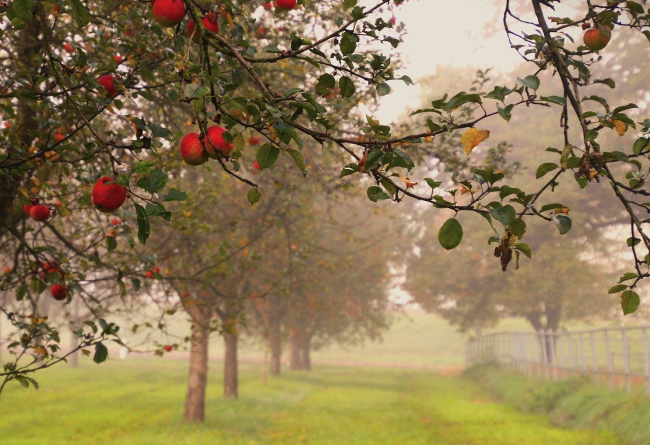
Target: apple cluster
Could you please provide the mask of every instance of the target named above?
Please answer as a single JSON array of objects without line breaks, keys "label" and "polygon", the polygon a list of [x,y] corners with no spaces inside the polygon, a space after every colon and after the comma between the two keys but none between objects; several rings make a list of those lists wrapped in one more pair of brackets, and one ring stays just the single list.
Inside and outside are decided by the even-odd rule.
[{"label": "apple cluster", "polygon": [[197,133],[190,133],[185,135],[181,142],[180,149],[182,158],[188,165],[197,166],[207,162],[208,158],[218,159],[219,156],[228,156],[233,148],[232,142],[227,142],[222,135],[228,130],[219,126],[213,126],[208,128],[206,137]]}]

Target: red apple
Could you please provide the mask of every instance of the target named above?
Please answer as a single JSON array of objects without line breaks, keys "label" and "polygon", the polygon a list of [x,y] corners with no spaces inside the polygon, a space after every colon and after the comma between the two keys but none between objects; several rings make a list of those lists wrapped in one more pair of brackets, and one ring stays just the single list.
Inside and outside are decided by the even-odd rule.
[{"label": "red apple", "polygon": [[255,160],[253,165],[256,170],[261,170],[260,166],[257,160]]},{"label": "red apple", "polygon": [[218,126],[213,126],[207,129],[207,138],[205,141],[205,148],[209,156],[214,159],[218,159],[217,151],[221,152],[222,155],[227,156],[233,150],[233,144],[226,142],[222,134],[227,131],[225,128]]},{"label": "red apple", "polygon": [[397,24],[396,23],[396,19],[393,15],[390,20],[390,23],[393,25]]},{"label": "red apple", "polygon": [[115,55],[114,57],[114,61],[115,60],[117,64],[121,63],[122,59],[120,55]]},{"label": "red apple", "polygon": [[599,28],[590,29],[586,31],[583,37],[584,43],[590,50],[594,51],[598,51],[604,49],[608,44],[611,39],[611,28],[603,25]]},{"label": "red apple", "polygon": [[117,226],[121,224],[121,223],[120,219],[116,218],[115,218],[110,221],[110,222],[112,225]]},{"label": "red apple", "polygon": [[152,5],[153,17],[158,23],[164,27],[171,27],[175,26],[181,22],[185,14],[186,10],[183,0],[153,0]]},{"label": "red apple", "polygon": [[34,207],[34,204],[27,204],[23,206],[24,213],[29,216],[32,208]]},{"label": "red apple", "polygon": [[[206,30],[210,31],[216,34],[219,32],[218,15],[214,12],[210,12],[201,20]],[[188,36],[190,36],[194,42],[200,42],[200,34],[198,29],[194,33],[195,24],[192,18],[188,23],[186,29]]]},{"label": "red apple", "polygon": [[112,212],[120,208],[126,199],[126,189],[117,183],[114,178],[106,177],[101,177],[95,184],[92,191],[92,200],[95,207],[100,211],[106,213]]},{"label": "red apple", "polygon": [[265,10],[271,10],[273,6],[272,2],[265,2],[261,4]]},{"label": "red apple", "polygon": [[151,279],[155,277],[154,273],[150,270],[147,270],[145,273],[146,278]]},{"label": "red apple", "polygon": [[3,272],[6,276],[7,275],[11,274],[12,270],[12,268],[8,266],[5,266],[3,270]]},{"label": "red apple", "polygon": [[30,210],[30,216],[33,220],[38,221],[46,221],[50,216],[50,208],[46,205],[34,205]]},{"label": "red apple", "polygon": [[5,123],[4,121],[4,126],[6,129],[10,129],[12,126],[11,122],[7,121]]},{"label": "red apple", "polygon": [[255,136],[250,136],[248,139],[249,146],[250,145],[254,145],[252,146],[258,145],[259,141],[259,137]]},{"label": "red apple", "polygon": [[51,294],[54,299],[58,301],[62,301],[66,299],[67,298],[69,289],[65,286],[61,284],[55,284],[51,286]]},{"label": "red apple", "polygon": [[298,0],[277,0],[276,3],[277,7],[284,10],[291,10],[295,8],[297,1]]},{"label": "red apple", "polygon": [[154,272],[158,274],[160,274],[160,270],[161,271],[159,267],[157,266],[155,266],[152,268],[153,272]]},{"label": "red apple", "polygon": [[56,142],[60,142],[64,140],[65,138],[65,137],[62,133],[58,132],[57,132],[54,137],[54,138]]},{"label": "red apple", "polygon": [[103,86],[108,97],[114,97],[117,93],[117,89],[114,82],[114,76],[108,74],[99,77],[98,83]]},{"label": "red apple", "polygon": [[73,52],[73,50],[72,46],[68,43],[66,42],[64,45],[64,47],[65,51],[69,52]]},{"label": "red apple", "polygon": [[173,346],[171,345],[165,345],[164,348],[165,352],[171,352],[173,350]]},{"label": "red apple", "polygon": [[203,164],[208,160],[208,156],[204,149],[200,138],[197,133],[189,133],[182,139],[180,149],[182,158],[187,165],[197,166]]}]

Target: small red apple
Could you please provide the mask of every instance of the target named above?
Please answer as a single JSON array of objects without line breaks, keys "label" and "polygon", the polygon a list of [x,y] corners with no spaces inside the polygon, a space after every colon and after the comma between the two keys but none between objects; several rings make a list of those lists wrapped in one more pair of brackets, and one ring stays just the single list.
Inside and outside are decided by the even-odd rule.
[{"label": "small red apple", "polygon": [[30,210],[30,216],[33,220],[38,221],[46,221],[50,216],[50,208],[46,205],[34,205]]},{"label": "small red apple", "polygon": [[11,274],[12,270],[12,268],[8,266],[5,266],[3,269],[3,270],[4,275],[8,275]]},{"label": "small red apple", "polygon": [[50,287],[52,297],[56,300],[58,301],[62,301],[66,299],[67,298],[69,289],[65,286],[61,284],[55,284]]},{"label": "small red apple", "polygon": [[34,204],[27,204],[23,206],[24,213],[29,216],[32,208],[34,207]]},{"label": "small red apple", "polygon": [[95,184],[92,191],[92,200],[95,207],[100,211],[104,213],[110,213],[120,208],[126,199],[126,189],[117,183],[114,178],[106,177],[101,177]]},{"label": "small red apple", "polygon": [[396,20],[395,16],[392,16],[390,20],[390,23],[394,26],[396,24]]},{"label": "small red apple", "polygon": [[114,59],[116,62],[118,64],[122,62],[122,59],[120,55],[116,55],[115,54]]},{"label": "small red apple", "polygon": [[114,97],[117,93],[117,88],[116,88],[113,75],[108,74],[106,75],[99,76],[98,83],[103,86],[108,97]]},{"label": "small red apple", "polygon": [[275,2],[278,8],[285,10],[291,10],[295,8],[297,1],[298,0],[278,0]]},{"label": "small red apple", "polygon": [[[218,17],[216,13],[211,11],[203,17],[202,22],[207,31],[210,31],[216,34],[220,31],[219,30]],[[188,36],[190,36],[194,42],[199,42],[201,37],[199,31],[194,32],[195,24],[192,18],[188,23],[186,29]]]},{"label": "small red apple", "polygon": [[115,218],[110,221],[110,222],[112,225],[117,226],[121,224],[121,223],[120,219],[116,218]]},{"label": "small red apple", "polygon": [[173,346],[171,345],[165,345],[164,348],[165,352],[171,352],[173,350]]},{"label": "small red apple", "polygon": [[227,131],[225,128],[218,126],[213,126],[207,129],[207,138],[205,141],[205,148],[209,156],[214,159],[218,159],[217,150],[223,155],[227,157],[233,148],[233,144],[226,142],[222,134]]},{"label": "small red apple", "polygon": [[253,145],[254,146],[259,144],[259,137],[255,136],[250,136],[248,139],[248,141],[249,145]]},{"label": "small red apple", "polygon": [[274,7],[273,6],[272,2],[263,2],[262,5],[265,10],[270,10]]},{"label": "small red apple", "polygon": [[184,0],[152,0],[152,10],[154,19],[161,25],[164,27],[173,27],[180,23],[185,15],[186,10]]},{"label": "small red apple", "polygon": [[599,28],[590,29],[586,31],[583,37],[584,43],[590,50],[594,51],[598,51],[604,49],[608,44],[611,39],[611,35],[612,29],[609,27],[604,25]]},{"label": "small red apple", "polygon": [[4,123],[4,127],[7,129],[11,129],[12,125],[11,122],[7,121],[5,122]]},{"label": "small red apple", "polygon": [[54,5],[52,8],[52,12],[55,14],[58,14],[59,10],[60,12],[60,7],[58,5]]},{"label": "small red apple", "polygon": [[208,156],[203,147],[200,137],[197,133],[189,133],[182,139],[180,147],[181,155],[185,163],[189,165],[196,166],[203,164],[208,160]]},{"label": "small red apple", "polygon": [[146,278],[151,279],[155,277],[154,273],[150,270],[147,270],[145,273]]},{"label": "small red apple", "polygon": [[73,50],[72,46],[68,43],[66,42],[64,45],[64,47],[65,51],[69,52],[73,52]]},{"label": "small red apple", "polygon": [[260,166],[257,160],[255,160],[253,165],[256,170],[261,170]]},{"label": "small red apple", "polygon": [[54,138],[56,142],[60,142],[64,140],[65,138],[65,137],[62,133],[58,132],[57,132],[54,137]]},{"label": "small red apple", "polygon": [[161,271],[159,267],[158,266],[154,266],[152,269],[156,274],[160,274],[160,270]]}]

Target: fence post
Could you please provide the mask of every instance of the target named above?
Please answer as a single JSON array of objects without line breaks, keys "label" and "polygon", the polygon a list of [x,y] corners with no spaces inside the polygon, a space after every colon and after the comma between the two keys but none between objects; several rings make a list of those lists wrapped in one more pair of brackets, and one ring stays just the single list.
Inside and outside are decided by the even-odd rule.
[{"label": "fence post", "polygon": [[552,339],[553,353],[553,365],[554,381],[558,381],[558,367],[557,358],[558,336],[558,331],[553,331],[551,330]]},{"label": "fence post", "polygon": [[626,389],[629,394],[631,390],[630,361],[629,356],[628,344],[626,330],[625,328],[621,328],[622,339],[624,360],[625,371],[626,385]]},{"label": "fence post", "polygon": [[650,394],[650,356],[648,356],[648,327],[643,325],[643,373],[645,376],[645,390],[646,394]]},{"label": "fence post", "polygon": [[564,339],[561,331],[558,331],[558,334],[559,338],[558,342],[562,347],[562,353],[560,356],[560,360],[562,363],[562,378],[566,380],[566,356],[565,358],[566,353],[564,345]]},{"label": "fence post", "polygon": [[575,374],[575,361],[573,340],[572,336],[570,332],[567,332],[568,351],[569,353],[569,370],[572,371],[572,376],[576,375]]},{"label": "fence post", "polygon": [[595,339],[595,335],[594,331],[591,331],[590,335],[591,345],[592,356],[592,360],[594,371],[595,377],[594,375],[595,381],[597,386],[599,386],[600,378],[598,363],[596,344]]},{"label": "fence post", "polygon": [[583,332],[579,332],[579,336],[580,360],[583,373],[586,373],[587,370],[586,357],[584,345],[584,339]]},{"label": "fence post", "polygon": [[614,390],[614,380],[613,365],[613,361],[611,351],[611,346],[610,341],[609,330],[605,328],[605,338],[606,352],[608,371],[609,375],[610,389]]},{"label": "fence post", "polygon": [[[541,343],[540,343],[542,354],[542,358],[545,371],[545,377],[548,381],[549,379],[548,356],[548,354],[546,346],[546,331],[543,329],[540,330],[540,335]],[[541,366],[540,368],[540,373],[541,371]]]}]

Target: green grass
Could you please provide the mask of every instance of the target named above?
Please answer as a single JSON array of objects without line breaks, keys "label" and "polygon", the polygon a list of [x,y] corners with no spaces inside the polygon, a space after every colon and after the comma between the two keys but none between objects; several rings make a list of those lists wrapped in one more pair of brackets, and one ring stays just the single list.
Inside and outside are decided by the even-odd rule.
[{"label": "green grass", "polygon": [[243,365],[240,401],[226,401],[221,398],[221,367],[217,364],[210,372],[206,423],[202,425],[186,425],[181,420],[188,365],[182,361],[129,359],[123,362],[114,361],[98,366],[84,360],[80,369],[71,369],[61,366],[40,374],[41,389],[37,391],[11,386],[0,400],[0,441],[1,445],[95,444],[146,445],[215,444],[457,444],[505,445],[512,444],[567,444],[601,445],[619,443],[607,432],[575,431],[556,428],[542,415],[521,412],[505,404],[494,402],[478,384],[466,378],[444,378],[429,371],[417,370],[323,367],[309,373],[289,373],[262,385],[260,366]]},{"label": "green grass", "polygon": [[619,391],[612,391],[594,386],[587,377],[575,377],[564,381],[552,382],[535,378],[530,378],[495,365],[482,365],[470,369],[464,374],[477,382],[496,398],[518,409],[519,411],[547,415],[553,424],[564,427],[598,429],[614,432],[624,443],[632,445],[646,445],[650,443],[650,431],[647,427],[650,422],[650,399],[638,387],[632,395]]}]

